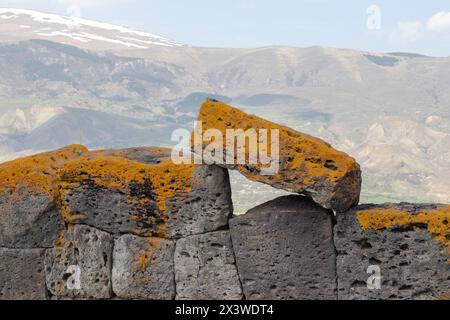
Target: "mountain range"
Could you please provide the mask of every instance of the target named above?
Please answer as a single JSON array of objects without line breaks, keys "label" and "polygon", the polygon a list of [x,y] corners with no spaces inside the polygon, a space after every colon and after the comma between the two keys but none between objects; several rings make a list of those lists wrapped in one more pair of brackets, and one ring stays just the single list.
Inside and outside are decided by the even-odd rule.
[{"label": "mountain range", "polygon": [[[257,48],[207,48],[184,45],[161,36],[114,25],[77,18],[17,9],[0,9],[0,134],[0,162],[35,152],[49,150],[72,143],[81,143],[91,148],[120,148],[143,145],[172,146],[171,131],[180,128],[191,128],[201,102],[207,97],[215,98],[257,115],[322,138],[356,158],[363,168],[363,199],[366,203],[404,200],[414,202],[450,202],[450,58],[438,58],[408,53],[379,53],[321,47],[300,48],[277,46]],[[248,182],[233,173],[234,202],[238,213],[276,196],[268,187]]]}]

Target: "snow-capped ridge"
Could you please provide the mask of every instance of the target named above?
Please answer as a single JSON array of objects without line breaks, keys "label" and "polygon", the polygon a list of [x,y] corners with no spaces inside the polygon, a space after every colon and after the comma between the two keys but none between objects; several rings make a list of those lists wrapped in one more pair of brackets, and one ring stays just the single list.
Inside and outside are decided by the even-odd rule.
[{"label": "snow-capped ridge", "polygon": [[[72,16],[67,16],[22,9],[4,8],[0,8],[0,23],[7,23],[15,19],[23,18],[30,19],[30,23],[38,23],[45,24],[45,27],[39,26],[38,28],[34,28],[33,33],[39,36],[51,38],[58,37],[69,38],[72,40],[83,42],[100,41],[132,48],[143,49],[148,48],[148,45],[167,46],[167,47],[180,46],[181,44],[156,34],[135,30],[130,28],[107,23],[94,21]],[[22,19],[20,23],[20,28],[32,28],[35,26],[29,26]]]}]

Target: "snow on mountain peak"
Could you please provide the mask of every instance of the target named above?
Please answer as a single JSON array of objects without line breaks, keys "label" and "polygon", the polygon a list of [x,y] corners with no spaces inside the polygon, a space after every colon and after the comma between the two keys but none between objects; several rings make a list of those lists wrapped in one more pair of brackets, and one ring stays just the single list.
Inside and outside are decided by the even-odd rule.
[{"label": "snow on mountain peak", "polygon": [[178,43],[158,35],[141,31],[134,30],[126,27],[74,17],[65,16],[54,14],[22,9],[0,8],[0,24],[4,24],[13,22],[16,23],[15,19],[19,20],[21,29],[31,29],[34,34],[41,37],[52,38],[58,37],[73,40],[84,43],[98,41],[130,48],[141,49],[145,49],[152,45],[172,47],[182,45]]}]

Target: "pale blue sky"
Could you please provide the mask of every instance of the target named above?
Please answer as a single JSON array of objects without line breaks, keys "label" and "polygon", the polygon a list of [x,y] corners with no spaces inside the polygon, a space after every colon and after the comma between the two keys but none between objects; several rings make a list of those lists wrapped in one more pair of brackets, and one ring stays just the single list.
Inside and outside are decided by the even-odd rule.
[{"label": "pale blue sky", "polygon": [[[182,43],[199,46],[242,47],[251,47],[273,45],[310,46],[317,45],[375,51],[404,51],[421,53],[438,56],[450,56],[450,1],[444,0],[303,0],[167,0],[50,0],[39,1],[25,0],[6,1],[0,0],[0,7],[13,7],[65,14],[70,6],[79,6],[83,18],[120,24],[160,34]],[[381,23],[380,29],[370,30],[367,26],[367,10],[370,5],[377,5],[380,10]]]}]

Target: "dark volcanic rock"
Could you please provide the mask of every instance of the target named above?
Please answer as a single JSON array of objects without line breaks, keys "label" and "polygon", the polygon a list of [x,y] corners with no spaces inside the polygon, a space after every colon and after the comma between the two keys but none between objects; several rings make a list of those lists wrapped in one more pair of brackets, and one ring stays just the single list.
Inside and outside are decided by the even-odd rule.
[{"label": "dark volcanic rock", "polygon": [[53,200],[46,195],[42,194],[34,194],[21,190],[16,195],[4,194],[0,194],[0,247],[17,248],[23,249],[26,248],[49,248],[53,246],[54,242],[64,228],[64,222],[58,210],[53,204]]},{"label": "dark volcanic rock", "polygon": [[228,225],[228,221],[231,217],[233,212],[233,207],[231,197],[231,188],[227,169],[221,168],[217,166],[199,166],[195,168],[194,176],[194,180],[200,182],[193,185],[190,194],[175,197],[167,201],[167,236],[170,238],[177,238],[214,231],[224,227]]},{"label": "dark volcanic rock", "polygon": [[331,212],[320,207],[307,198],[299,196],[288,196],[279,198],[250,210],[247,214],[234,218],[230,220],[230,230],[240,278],[246,298],[251,300],[262,299],[336,299],[336,285],[335,252],[332,233],[332,219]]},{"label": "dark volcanic rock", "polygon": [[73,145],[50,152],[36,155],[0,164],[0,247],[19,248],[45,248],[52,247],[54,241],[64,227],[63,221],[60,215],[55,202],[58,189],[56,179],[57,172],[66,162],[79,157],[86,153],[88,149],[78,145]]},{"label": "dark volcanic rock", "polygon": [[21,250],[0,248],[0,300],[42,300],[47,298],[46,293],[44,267],[44,249],[23,249]]},{"label": "dark volcanic rock", "polygon": [[87,224],[117,235],[129,233],[148,237],[175,238],[217,230],[225,226],[233,211],[228,170],[213,166],[175,165],[167,157],[167,153],[157,149],[159,153],[146,155],[156,157],[161,154],[161,161],[153,159],[150,164],[137,162],[128,158],[143,158],[134,148],[132,155],[128,150],[104,151],[93,152],[90,156],[68,163],[61,171],[61,196],[63,214],[67,222],[74,224]]},{"label": "dark volcanic rock", "polygon": [[219,231],[200,235],[191,236],[177,241],[175,255],[175,272],[176,288],[177,294],[176,299],[183,300],[238,300],[243,297],[242,290],[237,272],[233,250],[229,231]]},{"label": "dark volcanic rock", "polygon": [[[436,205],[392,204],[359,206],[337,216],[333,233],[333,212],[313,202],[339,211],[357,199],[359,167],[352,159],[305,135],[274,125],[286,134],[283,148],[290,161],[279,175],[269,177],[263,182],[285,189],[301,180],[299,191],[308,195],[281,197],[252,209],[245,215],[232,218],[231,188],[227,169],[212,165],[176,165],[170,161],[170,149],[150,147],[89,152],[85,147],[76,145],[6,163],[0,165],[0,299],[178,299],[182,300],[281,299],[445,299],[450,297],[449,263],[450,259],[450,205]],[[224,106],[223,114],[239,124],[238,115],[262,125],[268,123]],[[302,166],[302,158],[290,157],[291,153],[312,152],[310,167],[290,171],[292,163]],[[237,167],[251,179],[260,181],[259,168]],[[329,170],[344,173],[341,178],[324,171],[323,164]],[[319,188],[322,194],[312,194]]]},{"label": "dark volcanic rock", "polygon": [[[68,232],[61,236],[57,243],[57,247],[47,250],[45,258],[46,282],[51,294],[59,298],[103,299],[111,298],[111,274],[113,237],[109,234],[87,226],[78,225],[69,228]],[[75,278],[79,276],[80,287],[78,289],[75,284]]]},{"label": "dark volcanic rock", "polygon": [[[433,299],[448,298],[450,291],[449,264],[450,254],[448,242],[450,231],[448,224],[450,217],[450,206],[395,204],[377,206],[365,205],[343,214],[337,216],[337,221],[334,238],[337,251],[338,295],[339,299]],[[374,281],[373,276],[381,275],[379,290]],[[373,270],[377,270],[378,274],[373,274]]]},{"label": "dark volcanic rock", "polygon": [[125,235],[115,240],[112,276],[113,291],[119,298],[134,299],[166,300],[175,298],[174,261],[175,242],[158,238],[145,238],[132,235]]}]

